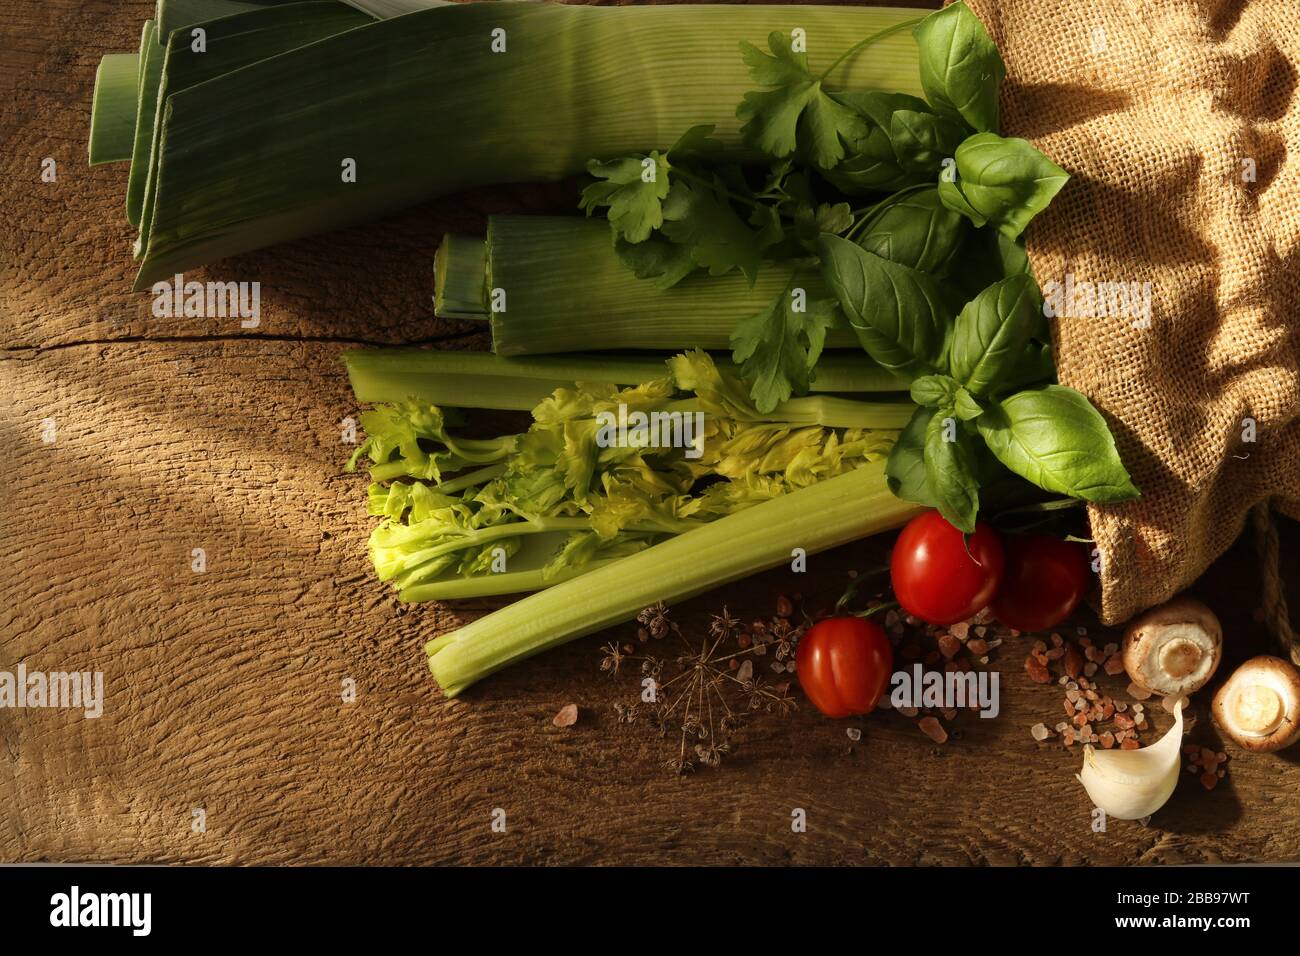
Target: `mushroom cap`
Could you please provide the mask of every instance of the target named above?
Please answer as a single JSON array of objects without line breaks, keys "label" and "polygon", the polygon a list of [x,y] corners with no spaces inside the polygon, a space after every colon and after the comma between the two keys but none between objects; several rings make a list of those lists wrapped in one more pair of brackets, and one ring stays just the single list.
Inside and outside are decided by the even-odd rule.
[{"label": "mushroom cap", "polygon": [[1252,658],[1238,667],[1218,691],[1213,700],[1212,711],[1215,722],[1233,741],[1244,749],[1255,752],[1272,752],[1289,746],[1300,739],[1300,671],[1287,661],[1273,656],[1264,655]]},{"label": "mushroom cap", "polygon": [[1201,602],[1184,595],[1152,609],[1133,620],[1127,628],[1123,644],[1123,663],[1130,678],[1139,686],[1158,694],[1169,696],[1190,694],[1205,685],[1215,673],[1221,656],[1222,628],[1215,614]]}]

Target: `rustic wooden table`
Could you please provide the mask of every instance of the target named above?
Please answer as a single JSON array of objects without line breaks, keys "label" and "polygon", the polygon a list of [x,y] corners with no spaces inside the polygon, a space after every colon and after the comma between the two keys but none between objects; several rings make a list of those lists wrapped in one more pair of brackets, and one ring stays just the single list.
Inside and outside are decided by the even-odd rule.
[{"label": "rustic wooden table", "polygon": [[[0,25],[0,136],[4,225],[0,233],[0,428],[12,462],[0,515],[0,670],[100,670],[106,675],[104,715],[0,708],[0,861],[259,863],[934,863],[1059,864],[1300,859],[1300,752],[1254,759],[1235,753],[1226,782],[1206,793],[1190,774],[1149,826],[1112,822],[1105,834],[1090,829],[1090,803],[1074,778],[1081,755],[1031,740],[1029,726],[1059,713],[1059,689],[1031,684],[1022,668],[1026,647],[1002,647],[1002,714],[994,720],[959,717],[959,736],[938,748],[897,713],[849,723],[821,719],[805,705],[792,718],[756,720],[724,767],[677,779],[660,766],[675,748],[643,726],[618,724],[611,705],[628,691],[598,671],[600,637],[587,638],[485,682],[453,703],[441,698],[427,672],[421,642],[484,610],[480,605],[402,609],[368,570],[362,478],[344,475],[340,420],[356,412],[337,356],[349,345],[422,342],[446,348],[487,348],[479,327],[432,319],[430,258],[444,230],[479,227],[489,211],[566,208],[566,189],[491,189],[434,203],[385,222],[226,261],[207,274],[262,280],[262,325],[245,331],[234,320],[152,319],[147,296],[133,296],[122,165],[86,167],[90,89],[100,54],[134,49],[152,3],[18,0]],[[878,562],[887,540],[844,549],[814,564],[815,588],[776,571],[693,602],[684,614],[728,603],[754,616],[769,611],[773,594],[800,588],[832,600],[847,569]],[[1240,542],[1197,588],[1224,616],[1231,658],[1267,649],[1268,638],[1250,618],[1258,587],[1250,546]],[[570,701],[581,707],[576,727],[556,729],[550,718]],[[1216,746],[1213,728],[1202,718],[1194,739]],[[807,832],[792,832],[792,809],[806,809]],[[507,810],[507,832],[491,831],[493,809]],[[41,181],[44,158],[57,161],[57,181]],[[206,552],[206,572],[190,570],[195,548]],[[346,679],[357,682],[355,703],[341,699]],[[1300,541],[1288,525],[1283,549]]]}]

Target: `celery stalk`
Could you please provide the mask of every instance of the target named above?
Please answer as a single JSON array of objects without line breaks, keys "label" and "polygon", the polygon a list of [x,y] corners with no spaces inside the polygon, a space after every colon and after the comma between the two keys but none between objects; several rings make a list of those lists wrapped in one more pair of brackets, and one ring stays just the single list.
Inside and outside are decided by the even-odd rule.
[{"label": "celery stalk", "polygon": [[[344,354],[356,398],[363,402],[397,402],[413,397],[438,406],[508,410],[532,410],[559,387],[572,387],[575,382],[635,385],[666,376],[665,364],[632,360],[609,360],[577,355],[554,360],[536,359],[521,363],[486,353],[395,350],[350,351]],[[868,402],[828,395],[814,395],[781,402],[767,413],[753,413],[753,420],[842,428],[901,430],[910,420],[917,406],[906,396],[880,396],[881,401]],[[507,439],[479,442],[461,439],[458,447],[467,461],[482,464],[498,461],[512,450]],[[371,474],[375,481],[422,474],[423,461],[402,461],[372,467]],[[702,411],[698,403],[686,398],[673,406],[678,412]],[[403,351],[417,361],[386,360],[388,354]],[[418,363],[426,367],[423,373],[409,373],[400,367]],[[418,360],[418,356],[444,356],[441,361]],[[569,374],[551,379],[533,376],[561,373]],[[441,373],[431,371],[441,364],[448,371]]]},{"label": "celery stalk", "polygon": [[921,506],[895,498],[885,483],[883,462],[872,462],[849,472],[732,514],[525,598],[425,644],[431,671],[447,696],[454,697],[479,680],[511,664],[577,638],[634,618],[641,609],[658,601],[679,602],[714,587],[790,561],[795,548],[811,554],[900,526],[922,510]]},{"label": "celery stalk", "polygon": [[[413,397],[439,406],[529,411],[558,388],[571,386],[575,381],[631,386],[665,376],[667,356],[628,357],[621,355],[580,354],[549,357],[505,358],[485,352],[440,351],[414,348],[352,349],[342,354],[356,399],[364,403],[397,402]],[[838,352],[822,354],[811,389],[818,393],[888,393],[903,389],[903,383],[861,353]],[[794,399],[784,404],[805,423],[810,399]],[[726,357],[714,356],[720,367],[734,371]],[[876,424],[862,427],[902,427],[894,425]]]},{"label": "celery stalk", "polygon": [[452,576],[405,588],[398,593],[399,600],[406,603],[455,600],[535,592],[584,575],[602,567],[615,563],[615,560],[595,561],[583,566],[562,568],[548,578],[541,568],[465,577]]},{"label": "celery stalk", "polygon": [[832,428],[854,428],[892,430],[902,430],[912,418],[917,406],[908,399],[894,401],[866,402],[830,396],[809,396],[790,400],[779,404],[764,418],[796,425],[819,425]]}]

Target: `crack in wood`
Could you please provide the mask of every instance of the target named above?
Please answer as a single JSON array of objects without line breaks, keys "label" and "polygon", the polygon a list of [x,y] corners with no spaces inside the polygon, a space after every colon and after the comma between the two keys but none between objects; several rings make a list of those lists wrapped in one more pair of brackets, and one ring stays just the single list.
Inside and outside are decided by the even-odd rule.
[{"label": "crack in wood", "polygon": [[424,346],[473,337],[482,334],[486,330],[466,330],[431,337],[394,342],[353,337],[324,335],[320,336],[261,334],[242,334],[171,336],[128,336],[106,339],[91,339],[40,345],[27,344],[8,346],[0,350],[0,360],[17,357],[17,353],[38,354],[77,348],[122,345],[183,343],[188,344],[201,344],[225,342],[275,342],[348,345],[379,348]]}]

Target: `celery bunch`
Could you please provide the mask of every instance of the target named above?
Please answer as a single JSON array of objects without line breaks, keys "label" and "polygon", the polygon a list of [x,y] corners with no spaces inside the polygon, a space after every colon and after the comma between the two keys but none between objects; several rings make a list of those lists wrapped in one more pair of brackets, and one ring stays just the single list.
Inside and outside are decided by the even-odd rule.
[{"label": "celery bunch", "polygon": [[[366,457],[371,463],[370,513],[384,519],[371,535],[370,551],[378,576],[398,589],[405,602],[534,590],[579,574],[715,520],[886,457],[899,428],[911,413],[910,403],[864,405],[863,420],[878,427],[833,428],[811,421],[774,420],[753,406],[743,384],[699,351],[672,357],[663,376],[629,387],[589,382],[558,388],[533,410],[533,424],[524,432],[483,441],[454,436],[447,416],[437,407],[416,399],[382,404],[360,418],[367,435],[349,466]],[[651,425],[643,423],[618,442],[602,441],[602,427],[615,416],[633,422],[639,412],[650,422],[654,413],[693,417],[700,427],[686,446],[661,444]]]}]

